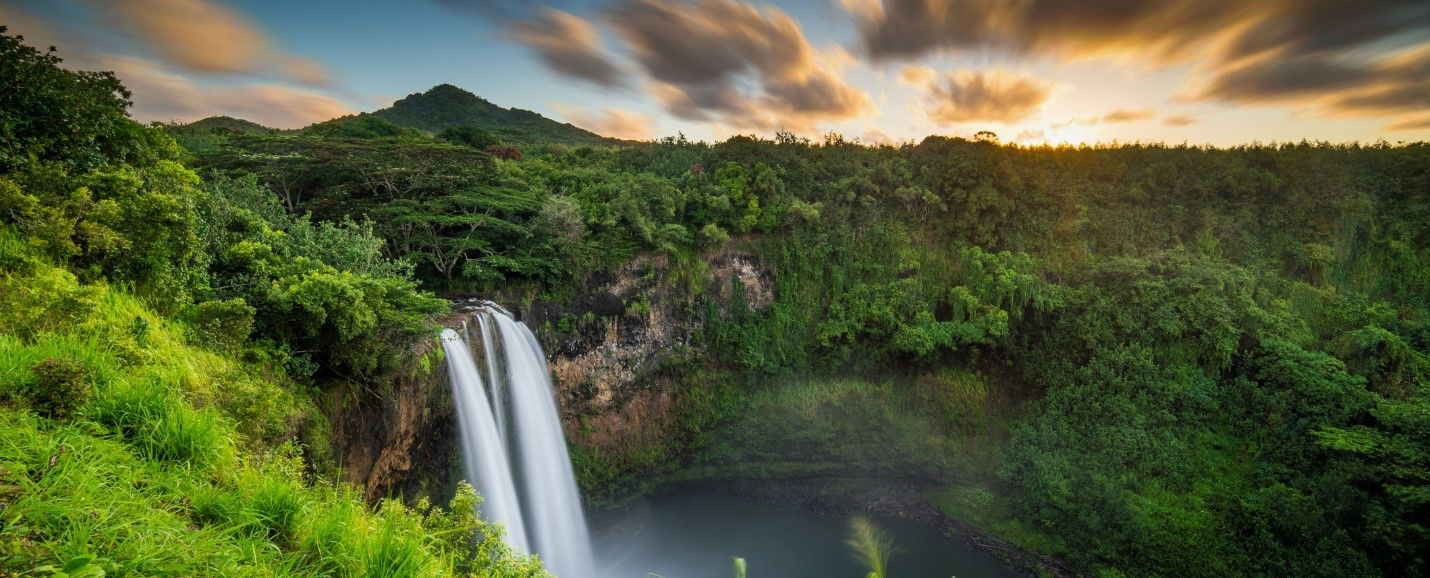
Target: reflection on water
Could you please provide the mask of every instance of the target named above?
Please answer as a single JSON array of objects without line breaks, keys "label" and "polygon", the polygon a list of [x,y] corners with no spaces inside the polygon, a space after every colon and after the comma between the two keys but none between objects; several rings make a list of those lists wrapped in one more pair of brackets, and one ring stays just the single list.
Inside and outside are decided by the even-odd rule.
[{"label": "reflection on water", "polygon": [[[750,578],[863,578],[865,573],[844,544],[848,527],[848,519],[755,504],[732,496],[690,490],[652,499],[647,507],[599,521],[596,530],[597,563],[604,578],[640,578],[652,574],[668,578],[732,578],[730,557],[738,556],[747,559]],[[963,543],[945,538],[928,527],[897,519],[876,519],[877,524],[893,535],[898,550],[889,563],[890,578],[1010,577],[1019,575]]]}]

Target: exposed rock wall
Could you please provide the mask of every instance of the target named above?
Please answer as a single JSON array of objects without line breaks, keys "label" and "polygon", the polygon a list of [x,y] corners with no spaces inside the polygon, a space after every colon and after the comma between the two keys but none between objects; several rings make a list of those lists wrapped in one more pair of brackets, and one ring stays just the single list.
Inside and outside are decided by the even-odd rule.
[{"label": "exposed rock wall", "polygon": [[[546,352],[568,438],[579,444],[609,447],[644,443],[665,431],[674,418],[676,395],[669,381],[657,375],[660,364],[689,349],[704,320],[707,298],[722,312],[733,297],[733,280],[740,280],[748,307],[763,308],[773,300],[773,276],[755,257],[735,250],[709,256],[696,273],[699,277],[695,285],[673,279],[677,274],[663,255],[640,255],[619,270],[592,274],[580,283],[572,299],[561,304],[509,295],[490,295],[532,328]],[[323,399],[323,408],[332,426],[335,457],[347,480],[361,486],[370,502],[387,496],[439,495],[448,493],[458,451],[454,410],[445,362],[435,361],[436,337],[413,346],[411,368],[382,380],[381,386],[368,389],[338,388]],[[440,321],[448,327],[476,324],[469,314],[457,312]]]},{"label": "exposed rock wall", "polygon": [[708,303],[723,314],[734,298],[734,281],[741,283],[746,306],[761,310],[773,301],[773,275],[757,258],[745,252],[725,251],[708,256],[700,266],[694,283],[678,277],[691,271],[675,271],[664,255],[641,255],[617,271],[590,276],[576,298],[566,305],[535,301],[522,306],[523,319],[534,329],[546,352],[568,435],[576,444],[617,445],[657,435],[670,424],[676,403],[668,381],[657,375],[662,364],[683,353],[698,354],[698,333],[704,324]]},{"label": "exposed rock wall", "polygon": [[[447,473],[451,468],[453,452],[457,450],[456,420],[446,363],[441,357],[439,342],[435,337],[415,343],[408,354],[409,363],[406,368],[378,380],[378,385],[366,387],[355,385],[333,389],[322,398],[322,407],[332,427],[334,457],[346,480],[363,488],[364,496],[370,502],[386,497],[449,494],[453,481]],[[462,320],[460,314],[442,319],[443,324],[459,326]]]}]

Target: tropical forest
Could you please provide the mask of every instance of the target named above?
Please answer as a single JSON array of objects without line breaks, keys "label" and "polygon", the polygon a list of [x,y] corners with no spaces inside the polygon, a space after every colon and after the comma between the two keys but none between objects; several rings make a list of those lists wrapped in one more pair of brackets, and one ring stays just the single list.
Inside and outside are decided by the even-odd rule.
[{"label": "tropical forest", "polygon": [[[176,0],[0,2],[0,577],[190,576],[684,578],[834,578],[1286,576],[1430,576],[1430,123],[1430,8],[1417,2],[1131,2],[627,0],[562,4],[456,0],[373,6]],[[386,21],[366,39],[336,36]]]}]

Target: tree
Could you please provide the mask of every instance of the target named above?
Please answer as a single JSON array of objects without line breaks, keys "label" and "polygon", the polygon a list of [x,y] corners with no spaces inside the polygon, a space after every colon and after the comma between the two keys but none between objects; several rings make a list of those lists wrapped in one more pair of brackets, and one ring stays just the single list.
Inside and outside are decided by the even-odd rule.
[{"label": "tree", "polygon": [[473,148],[480,151],[492,146],[499,146],[503,144],[499,138],[490,132],[469,124],[464,124],[450,127],[443,130],[438,134],[439,138],[449,142]]}]

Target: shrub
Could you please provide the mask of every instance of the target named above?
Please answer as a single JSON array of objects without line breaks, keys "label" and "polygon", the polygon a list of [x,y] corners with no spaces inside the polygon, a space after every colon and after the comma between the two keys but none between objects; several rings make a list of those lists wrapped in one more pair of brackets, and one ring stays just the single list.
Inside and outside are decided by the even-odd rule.
[{"label": "shrub", "polygon": [[35,339],[39,334],[75,326],[84,321],[95,310],[100,291],[92,286],[81,285],[73,275],[65,271],[52,268],[45,268],[32,275],[0,276],[0,324],[7,332],[27,341]]},{"label": "shrub", "polygon": [[445,129],[439,133],[437,137],[452,143],[466,146],[480,150],[493,146],[501,146],[501,141],[496,135],[472,125],[459,125]]},{"label": "shrub", "polygon": [[88,402],[93,392],[92,376],[86,368],[71,360],[60,358],[49,358],[35,365],[32,370],[35,376],[35,382],[30,390],[29,400],[32,408],[41,415],[55,419],[67,419],[81,406]]},{"label": "shrub", "polygon": [[190,318],[193,329],[208,345],[217,349],[230,351],[238,349],[246,342],[253,329],[256,310],[240,298],[205,301],[193,307]]}]

